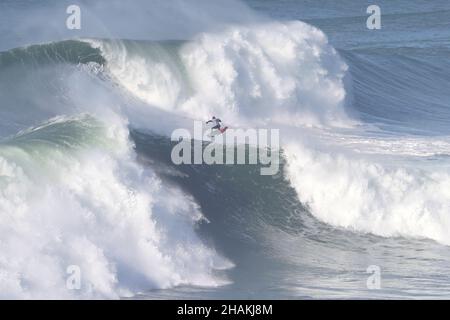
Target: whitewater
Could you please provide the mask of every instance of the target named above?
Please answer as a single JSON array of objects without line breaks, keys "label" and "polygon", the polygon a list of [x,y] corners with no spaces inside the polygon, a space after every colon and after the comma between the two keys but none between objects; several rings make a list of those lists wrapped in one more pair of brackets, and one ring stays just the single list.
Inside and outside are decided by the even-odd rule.
[{"label": "whitewater", "polygon": [[[446,297],[450,284],[447,273],[450,268],[450,160],[449,64],[445,58],[450,50],[445,26],[431,23],[450,15],[450,6],[441,0],[433,4],[416,3],[406,11],[404,6],[381,1],[388,12],[386,21],[395,27],[371,36],[363,28],[365,20],[355,1],[344,0],[345,13],[328,1],[317,3],[287,1],[282,8],[276,1],[247,2],[180,1],[124,4],[119,1],[82,2],[87,19],[83,28],[75,33],[42,21],[46,15],[64,16],[64,3],[53,1],[25,6],[20,1],[1,3],[0,88],[0,298],[211,298]],[[280,172],[273,176],[259,176],[260,166],[174,165],[170,159],[172,131],[178,128],[192,129],[194,120],[207,121],[213,114],[240,128],[280,128],[282,156]],[[372,292],[366,285],[368,266],[379,265],[383,275],[382,289]],[[81,289],[67,290],[68,267],[75,265],[81,269]],[[413,38],[407,32],[416,16],[425,16]],[[9,22],[20,25],[14,32],[6,32]]]}]

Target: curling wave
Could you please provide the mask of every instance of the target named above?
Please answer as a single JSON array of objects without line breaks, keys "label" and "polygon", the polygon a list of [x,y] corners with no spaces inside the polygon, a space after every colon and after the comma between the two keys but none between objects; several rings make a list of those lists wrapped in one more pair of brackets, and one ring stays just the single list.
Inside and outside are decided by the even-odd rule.
[{"label": "curling wave", "polygon": [[[87,38],[29,46],[0,53],[0,137],[0,262],[1,294],[8,298],[63,297],[121,297],[152,289],[171,288],[183,285],[214,287],[230,282],[219,270],[232,268],[234,264],[201,238],[195,228],[207,222],[197,200],[203,196],[160,177],[159,168],[151,161],[142,164],[133,145],[138,134],[130,135],[130,129],[168,138],[174,128],[191,127],[193,118],[203,120],[215,114],[240,127],[280,127],[285,165],[282,179],[275,177],[276,186],[284,183],[282,190],[288,193],[292,185],[297,199],[287,198],[292,209],[289,219],[304,219],[310,222],[298,225],[298,234],[315,248],[329,248],[314,236],[317,226],[309,221],[309,214],[321,221],[347,230],[389,237],[428,238],[450,245],[450,208],[449,139],[444,131],[435,130],[432,136],[418,136],[398,128],[408,108],[391,115],[389,108],[360,102],[369,101],[371,85],[384,92],[382,76],[389,68],[376,69],[373,77],[366,76],[366,54],[351,52],[338,53],[319,29],[302,22],[253,22],[232,24],[179,41],[147,41]],[[66,290],[66,267],[78,264],[86,281],[79,291]],[[413,105],[417,117],[432,122],[449,114],[443,104],[435,102],[433,111],[440,116],[428,114],[419,103]],[[245,183],[251,184],[261,198],[269,198],[262,183],[255,183],[249,172],[236,170],[229,179],[242,176]],[[213,175],[204,180],[205,193],[217,194]],[[263,231],[272,230],[276,218],[266,218]],[[165,149],[162,142],[148,152],[154,155]],[[417,78],[414,67],[403,71]],[[280,229],[292,231],[285,219]],[[436,66],[425,66],[426,72],[436,72]],[[395,83],[393,89],[400,90],[406,83]],[[423,84],[422,80],[414,84],[411,93]],[[278,254],[293,254],[285,250]]]}]

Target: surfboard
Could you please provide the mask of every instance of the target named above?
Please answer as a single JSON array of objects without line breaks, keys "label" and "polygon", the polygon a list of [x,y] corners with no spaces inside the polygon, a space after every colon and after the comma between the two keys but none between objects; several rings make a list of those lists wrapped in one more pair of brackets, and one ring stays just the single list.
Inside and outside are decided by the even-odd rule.
[{"label": "surfboard", "polygon": [[225,127],[221,128],[217,130],[213,130],[209,135],[209,137],[212,137],[225,133],[228,128],[229,127]]}]

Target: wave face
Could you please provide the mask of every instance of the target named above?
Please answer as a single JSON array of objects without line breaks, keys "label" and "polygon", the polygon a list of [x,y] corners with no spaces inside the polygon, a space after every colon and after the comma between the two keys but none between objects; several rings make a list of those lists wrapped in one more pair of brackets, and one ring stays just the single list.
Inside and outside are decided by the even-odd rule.
[{"label": "wave face", "polygon": [[[335,16],[331,8],[325,20],[317,16],[319,11],[302,11],[310,24],[297,21],[296,10],[263,12],[284,12],[282,17],[261,16],[239,2],[228,3],[226,11],[204,2],[141,5],[161,15],[147,22],[134,6],[123,10],[125,17],[136,12],[136,20],[148,25],[149,34],[127,28],[120,31],[107,27],[113,19],[122,25],[118,12],[123,4],[111,2],[110,21],[102,16],[103,3],[88,6],[88,26],[104,22],[96,35],[82,31],[78,40],[61,40],[65,35],[46,28],[30,46],[15,45],[0,52],[0,248],[0,291],[4,298],[116,298],[144,293],[144,297],[236,297],[239,291],[245,297],[357,297],[368,295],[363,274],[369,264],[383,264],[391,278],[390,291],[379,293],[402,298],[425,286],[425,295],[440,296],[448,289],[446,284],[433,292],[433,281],[447,272],[448,256],[442,256],[442,245],[450,245],[450,183],[449,158],[450,154],[448,92],[447,47],[438,40],[430,43],[389,33],[389,41],[366,43],[367,34],[357,34],[359,17]],[[174,166],[170,160],[170,133],[177,128],[192,128],[192,120],[203,120],[215,115],[236,127],[280,128],[283,153],[282,172],[274,177],[259,177],[259,167]],[[66,290],[67,266],[79,265],[83,281],[80,290]],[[419,277],[430,262],[441,261],[446,266],[434,269],[418,286],[407,282],[407,277]],[[412,17],[391,7],[388,19],[403,21]],[[53,12],[57,6],[51,0],[38,10]],[[414,261],[398,271],[399,256]],[[271,1],[256,6],[258,10],[278,5]],[[191,26],[185,30],[174,24],[175,20]],[[17,8],[11,4],[6,10],[11,17]],[[356,38],[347,39],[344,33],[353,30]],[[347,30],[335,31],[344,20]],[[331,34],[330,42],[323,32],[311,23]],[[6,38],[4,42],[16,44],[18,40]],[[292,9],[305,4],[287,3]],[[171,14],[180,19],[163,19]],[[199,7],[205,12],[196,18]]]}]

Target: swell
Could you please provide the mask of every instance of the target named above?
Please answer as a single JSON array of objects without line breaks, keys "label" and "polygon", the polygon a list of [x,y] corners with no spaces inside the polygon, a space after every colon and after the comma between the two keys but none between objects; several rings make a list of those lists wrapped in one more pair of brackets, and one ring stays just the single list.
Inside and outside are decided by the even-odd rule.
[{"label": "swell", "polygon": [[415,48],[405,47],[401,48],[355,49],[341,52],[344,58],[348,61],[352,82],[354,97],[352,108],[357,111],[365,122],[374,123],[386,131],[401,133],[409,133],[431,135],[449,135],[450,109],[447,102],[450,98],[447,88],[450,83],[449,71],[450,67],[446,58],[449,53],[449,49],[444,47],[438,48]]},{"label": "swell", "polygon": [[33,45],[25,47],[13,49],[8,51],[0,52],[0,68],[5,68],[14,66],[19,64],[26,67],[32,67],[33,65],[37,67],[43,66],[49,64],[65,63],[72,64],[86,64],[90,62],[101,64],[105,63],[105,60],[100,51],[87,43],[75,40],[67,40],[65,41],[55,42],[44,44]]}]

